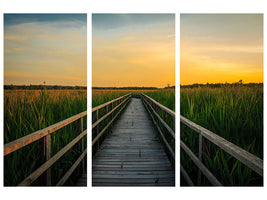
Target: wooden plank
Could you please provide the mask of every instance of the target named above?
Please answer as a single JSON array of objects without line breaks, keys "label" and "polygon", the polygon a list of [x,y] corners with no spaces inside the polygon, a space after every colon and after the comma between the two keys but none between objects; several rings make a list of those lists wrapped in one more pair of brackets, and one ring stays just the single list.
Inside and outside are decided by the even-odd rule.
[{"label": "wooden plank", "polygon": [[156,158],[149,158],[143,159],[145,158],[132,159],[128,159],[130,160],[126,159],[125,160],[123,159],[114,158],[104,157],[96,157],[98,158],[94,158],[94,162],[121,162],[126,162],[130,163],[131,162],[166,162],[168,163],[169,161],[167,157],[164,157],[167,159],[160,159],[160,160]]},{"label": "wooden plank", "polygon": [[25,146],[46,136],[47,135],[52,133],[73,122],[82,117],[87,115],[87,111],[83,111],[85,112],[80,113],[62,121],[43,129],[30,134],[16,140],[4,145],[4,156],[5,156]]},{"label": "wooden plank", "polygon": [[165,161],[152,161],[148,162],[144,161],[137,161],[133,162],[129,161],[95,161],[94,163],[95,165],[93,166],[100,166],[99,164],[106,166],[107,165],[111,166],[115,166],[122,167],[121,165],[126,166],[130,166],[128,167],[133,166],[131,167],[138,166],[147,166],[151,165],[156,166],[166,166],[164,165],[169,164],[169,161],[167,160],[163,160]]},{"label": "wooden plank", "polygon": [[123,181],[125,178],[128,182],[128,179],[143,179],[141,180],[148,179],[154,179],[154,181],[158,178],[168,178],[166,179],[174,178],[174,174],[150,174],[146,175],[142,174],[99,174],[93,173],[94,179],[103,179],[101,178],[108,179],[119,179]]},{"label": "wooden plank", "polygon": [[263,176],[263,160],[248,152],[234,144],[230,142],[210,131],[198,125],[182,116],[180,116],[180,121],[192,129],[199,133],[213,143],[234,157],[248,167],[260,175]]},{"label": "wooden plank", "polygon": [[[201,134],[199,134],[199,153],[198,158],[200,161],[201,163],[202,161],[202,147],[203,139]],[[198,169],[198,185],[202,184],[201,183],[201,171],[202,170]]]},{"label": "wooden plank", "polygon": [[[132,183],[114,183],[103,182],[99,183],[94,183],[94,185],[92,186],[99,187],[111,187],[109,186],[116,187],[125,187],[132,186]],[[154,184],[150,182],[148,183],[141,183],[137,182],[136,181],[135,186],[139,187],[141,186],[158,187],[164,187],[169,186],[173,183],[169,182],[162,182],[154,183]],[[175,184],[171,185],[174,186],[174,185]]]},{"label": "wooden plank", "polygon": [[[45,161],[48,161],[51,157],[51,136],[50,134],[48,135],[44,138],[45,142],[44,141],[45,147],[45,157],[46,157]],[[48,168],[46,172],[46,184],[47,186],[51,186],[51,168]]]},{"label": "wooden plank", "polygon": [[[77,121],[78,123],[78,134],[82,133],[83,131],[83,118],[81,118]],[[84,137],[82,137],[81,140],[81,152],[84,152]],[[83,158],[81,166],[82,172],[83,174],[85,171],[85,165],[84,160]]]},{"label": "wooden plank", "polygon": [[181,147],[187,154],[198,167],[202,172],[214,186],[222,186],[220,182],[217,179],[206,167],[207,166],[204,166],[202,162],[199,161],[199,160],[189,148],[180,140],[180,145]]},{"label": "wooden plank", "polygon": [[85,135],[87,134],[87,130],[84,131],[78,136],[74,139],[67,145],[64,147],[56,154],[49,160],[46,162],[20,183],[19,186],[27,186],[31,184],[34,181],[44,172],[49,168],[61,157],[72,147]]},{"label": "wooden plank", "polygon": [[56,186],[60,186],[63,185],[70,176],[80,163],[80,162],[85,159],[83,159],[87,153],[87,147],[72,166],[60,180],[57,184]]},{"label": "wooden plank", "polygon": [[110,182],[115,183],[113,182],[122,183],[147,183],[156,184],[157,180],[162,182],[166,182],[171,184],[168,186],[172,186],[171,183],[172,182],[173,182],[174,177],[160,177],[142,178],[141,176],[138,178],[96,178],[93,183],[94,186],[94,183],[105,182]]},{"label": "wooden plank", "polygon": [[168,170],[164,171],[140,171],[142,172],[138,171],[94,171],[93,174],[98,175],[154,175],[152,176],[159,175],[169,175],[173,177],[174,177],[174,173],[172,171]]},{"label": "wooden plank", "polygon": [[153,166],[139,167],[135,167],[135,168],[128,166],[120,168],[122,167],[107,167],[109,166],[103,167],[93,167],[92,170],[95,171],[124,171],[122,172],[135,171],[133,172],[140,171],[138,172],[143,171],[143,172],[146,171],[163,171],[163,173],[169,170],[169,171],[173,171],[173,168],[169,166],[165,165],[167,166],[161,167],[154,166],[152,167]]}]

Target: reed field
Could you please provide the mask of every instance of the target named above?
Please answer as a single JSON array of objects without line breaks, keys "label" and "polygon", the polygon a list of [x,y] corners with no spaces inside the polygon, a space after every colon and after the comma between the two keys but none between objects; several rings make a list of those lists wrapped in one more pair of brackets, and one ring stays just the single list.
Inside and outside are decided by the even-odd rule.
[{"label": "reed field", "polygon": [[[4,90],[4,142],[5,144],[29,134],[61,121],[81,112],[86,111],[87,107],[87,90],[43,90]],[[4,157],[4,186],[14,186],[18,184],[40,166],[43,162],[41,154],[42,154],[42,147],[39,140],[27,146]],[[55,185],[72,165],[81,153],[78,147],[81,144],[77,144],[72,148],[60,159],[51,167],[52,185]],[[75,122],[51,134],[51,157],[78,135],[76,132],[77,127]],[[79,166],[71,177],[66,183],[66,185],[73,185],[80,169]],[[32,185],[44,185],[43,181],[44,177],[40,176]],[[86,128],[86,117],[84,117],[84,131]]]},{"label": "reed field", "polygon": [[107,90],[100,89],[102,90],[93,89],[92,92],[92,107],[103,104],[104,103],[124,95],[130,93],[134,95],[138,94],[143,93],[149,96],[157,101],[163,105],[169,108],[174,111],[175,111],[175,90],[173,89],[152,90],[111,90],[105,89]]},{"label": "reed field", "polygon": [[145,94],[152,98],[163,105],[174,111],[175,111],[175,90],[173,89],[162,89],[164,90],[148,91],[143,93]]},{"label": "reed field", "polygon": [[129,93],[132,91],[126,90],[115,90],[103,89],[97,90],[99,89],[93,89],[92,92],[92,108],[96,107],[97,106],[112,100]]},{"label": "reed field", "polygon": [[[196,88],[181,88],[180,93],[180,109],[181,115],[209,130],[260,158],[263,159],[263,85],[248,86],[238,85],[229,87],[224,86],[219,88],[200,87]],[[223,185],[229,186],[233,185],[237,186],[258,185],[263,185],[263,178],[258,175],[231,156],[213,144],[206,141],[204,146],[203,161],[207,167]],[[198,156],[198,134],[181,123],[181,140]],[[198,169],[188,156],[181,149],[181,163],[187,171],[192,180],[196,184]],[[200,185],[210,185],[209,181],[202,177]],[[181,185],[186,185],[185,181],[181,177]]]}]

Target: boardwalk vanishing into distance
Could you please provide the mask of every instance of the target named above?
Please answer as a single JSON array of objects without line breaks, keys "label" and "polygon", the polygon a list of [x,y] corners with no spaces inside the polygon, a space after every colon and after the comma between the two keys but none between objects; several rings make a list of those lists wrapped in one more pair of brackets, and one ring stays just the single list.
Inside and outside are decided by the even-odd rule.
[{"label": "boardwalk vanishing into distance", "polygon": [[154,128],[153,124],[140,98],[132,98],[121,115],[105,138],[103,142],[94,156],[92,162],[92,185],[95,186],[175,186],[175,171],[163,147],[159,141],[157,135],[158,134]]}]

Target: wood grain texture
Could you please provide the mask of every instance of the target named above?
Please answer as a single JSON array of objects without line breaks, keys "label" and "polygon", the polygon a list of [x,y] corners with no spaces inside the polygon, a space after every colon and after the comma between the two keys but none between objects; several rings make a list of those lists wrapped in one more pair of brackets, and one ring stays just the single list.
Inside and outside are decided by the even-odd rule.
[{"label": "wood grain texture", "polygon": [[156,132],[148,115],[140,99],[133,98],[114,126],[110,134],[106,138],[98,151],[95,155],[92,162],[92,185],[95,186],[175,186],[175,171],[171,165],[163,148],[158,140]]}]

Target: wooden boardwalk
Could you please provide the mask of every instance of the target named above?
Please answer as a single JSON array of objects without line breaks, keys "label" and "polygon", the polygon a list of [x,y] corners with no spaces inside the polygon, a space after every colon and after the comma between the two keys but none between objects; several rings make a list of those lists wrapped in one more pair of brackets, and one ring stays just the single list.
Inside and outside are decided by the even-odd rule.
[{"label": "wooden boardwalk", "polygon": [[95,186],[175,186],[175,173],[163,148],[157,138],[157,136],[151,121],[140,99],[132,98],[132,99],[128,106],[114,126],[111,133],[110,132],[95,155],[92,162],[92,185]]}]

